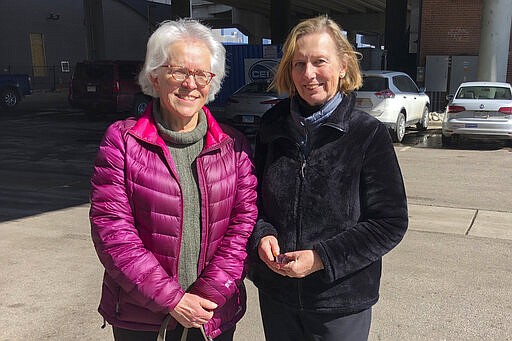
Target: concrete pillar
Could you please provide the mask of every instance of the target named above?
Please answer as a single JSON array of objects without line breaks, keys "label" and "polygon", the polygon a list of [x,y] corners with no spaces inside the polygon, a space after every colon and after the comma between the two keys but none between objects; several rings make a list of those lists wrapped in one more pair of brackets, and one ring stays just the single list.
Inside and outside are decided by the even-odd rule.
[{"label": "concrete pillar", "polygon": [[348,40],[353,46],[355,48],[357,47],[357,43],[356,39],[357,33],[355,30],[349,30],[351,31],[347,31],[347,38]]},{"label": "concrete pillar", "polygon": [[508,0],[484,0],[482,12],[482,23],[477,78],[481,81],[495,81],[506,82],[509,48],[512,14],[512,1]]},{"label": "concrete pillar", "polygon": [[188,18],[192,17],[192,9],[191,0],[173,0],[171,4],[171,11],[172,15],[171,17],[173,20],[181,18]]},{"label": "concrete pillar", "polygon": [[396,71],[403,71],[407,72],[408,66],[408,46],[407,48],[408,38],[406,33],[407,11],[407,0],[387,0],[386,3],[385,38],[385,48],[388,52],[387,65],[388,69]]},{"label": "concrete pillar", "polygon": [[87,56],[89,60],[98,60],[105,59],[105,47],[104,30],[103,19],[102,0],[83,0],[84,18],[84,22],[86,27],[87,43]]},{"label": "concrete pillar", "polygon": [[232,23],[243,33],[248,36],[248,44],[253,45],[261,44],[263,38],[270,38],[271,34],[268,19],[262,15],[252,12],[246,10],[240,9],[233,7],[231,11],[232,11]]},{"label": "concrete pillar", "polygon": [[291,14],[291,0],[271,0],[271,13],[270,18],[271,36],[272,44],[280,44],[284,42],[292,26],[290,18]]}]

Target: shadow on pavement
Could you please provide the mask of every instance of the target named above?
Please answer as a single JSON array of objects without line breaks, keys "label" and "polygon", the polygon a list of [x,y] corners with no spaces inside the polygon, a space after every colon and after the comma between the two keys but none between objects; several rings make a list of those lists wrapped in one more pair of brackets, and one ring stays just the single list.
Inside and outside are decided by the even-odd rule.
[{"label": "shadow on pavement", "polygon": [[21,218],[46,212],[88,203],[89,189],[89,180],[92,170],[92,166],[102,135],[109,124],[122,117],[111,115],[93,120],[88,119],[83,112],[68,105],[66,92],[50,92],[48,93],[38,93],[28,96],[15,108],[1,113],[3,132],[0,147],[0,213],[0,222]]}]

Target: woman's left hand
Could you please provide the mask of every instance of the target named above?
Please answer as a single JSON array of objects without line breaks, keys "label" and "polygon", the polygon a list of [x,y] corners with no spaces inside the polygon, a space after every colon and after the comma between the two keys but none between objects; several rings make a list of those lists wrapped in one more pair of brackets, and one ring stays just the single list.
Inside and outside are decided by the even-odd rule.
[{"label": "woman's left hand", "polygon": [[301,251],[288,252],[285,254],[289,261],[285,264],[279,264],[278,266],[280,273],[285,275],[289,277],[298,278],[302,278],[307,276],[312,273],[323,269],[324,267],[322,260],[316,252],[312,250],[299,250]]}]

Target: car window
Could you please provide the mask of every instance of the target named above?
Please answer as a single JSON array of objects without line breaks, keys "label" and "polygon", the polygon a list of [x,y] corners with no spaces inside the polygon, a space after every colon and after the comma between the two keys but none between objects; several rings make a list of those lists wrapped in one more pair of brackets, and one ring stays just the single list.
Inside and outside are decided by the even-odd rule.
[{"label": "car window", "polygon": [[510,89],[508,88],[496,88],[494,96],[494,99],[497,99],[510,100],[512,99],[512,95]]},{"label": "car window", "polygon": [[393,78],[393,82],[396,87],[402,92],[414,93],[418,93],[418,89],[414,82],[407,76],[403,75],[398,75],[400,76],[394,76]]},{"label": "car window", "polygon": [[460,99],[499,99],[508,100],[512,99],[512,95],[509,88],[488,86],[469,86],[467,87],[461,87],[457,93],[455,98]]},{"label": "car window", "polygon": [[384,90],[389,88],[388,83],[388,79],[383,77],[370,76],[367,76],[363,77],[363,84],[359,91],[369,91],[376,92]]},{"label": "car window", "polygon": [[113,66],[104,64],[77,64],[75,70],[75,74],[74,79],[91,80],[98,81],[107,80],[111,80],[113,77]]},{"label": "car window", "polygon": [[135,64],[120,64],[119,67],[119,78],[122,80],[132,80],[136,78],[139,70],[139,65]]},{"label": "car window", "polygon": [[260,94],[264,93],[271,94],[275,94],[275,91],[271,90],[268,90],[268,88],[269,84],[265,82],[253,82],[244,86],[237,91],[238,94]]}]

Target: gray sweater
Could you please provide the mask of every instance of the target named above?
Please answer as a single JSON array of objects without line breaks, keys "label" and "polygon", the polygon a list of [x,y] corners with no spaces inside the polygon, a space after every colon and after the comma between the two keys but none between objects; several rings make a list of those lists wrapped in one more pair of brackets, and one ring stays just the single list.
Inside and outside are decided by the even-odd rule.
[{"label": "gray sweater", "polygon": [[159,133],[165,141],[178,171],[179,181],[182,189],[183,205],[183,226],[180,253],[178,279],[181,286],[185,291],[197,278],[197,267],[200,250],[201,232],[201,212],[200,195],[198,185],[197,170],[195,161],[197,157],[202,150],[204,145],[204,139],[207,129],[206,117],[202,109],[199,113],[198,125],[191,132],[176,132],[169,129],[162,118],[159,105],[155,105],[153,112]]}]

